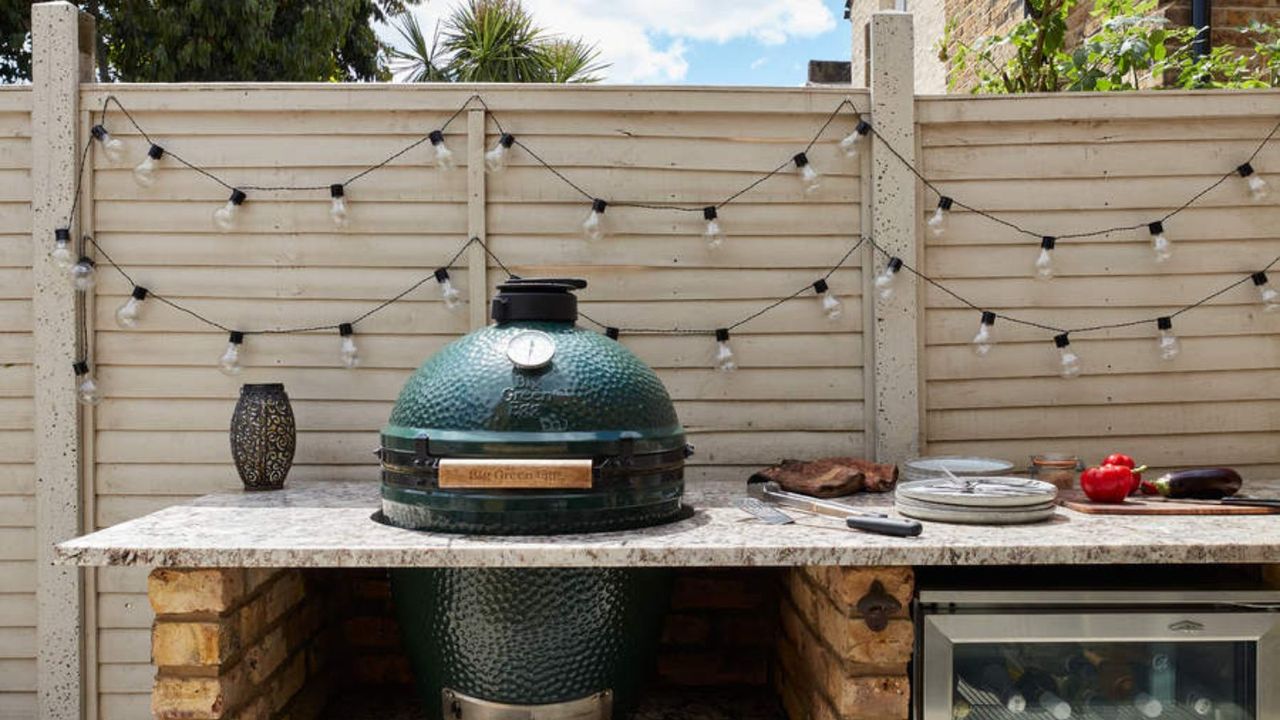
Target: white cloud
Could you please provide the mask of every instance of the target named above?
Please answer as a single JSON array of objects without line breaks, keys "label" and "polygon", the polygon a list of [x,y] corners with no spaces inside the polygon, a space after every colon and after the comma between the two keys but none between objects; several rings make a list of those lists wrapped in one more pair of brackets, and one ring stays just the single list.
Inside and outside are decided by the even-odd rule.
[{"label": "white cloud", "polygon": [[750,63],[749,67],[753,70],[759,69],[768,63],[768,57],[763,57],[758,58]]},{"label": "white cloud", "polygon": [[[556,33],[583,38],[598,45],[604,62],[612,64],[605,74],[608,82],[621,83],[670,82],[684,79],[689,66],[685,57],[688,42],[724,42],[745,38],[770,46],[795,38],[813,37],[834,28],[836,19],[822,0],[611,0],[523,0],[540,24]],[[429,32],[438,19],[446,16],[461,0],[431,0],[414,10]]]}]

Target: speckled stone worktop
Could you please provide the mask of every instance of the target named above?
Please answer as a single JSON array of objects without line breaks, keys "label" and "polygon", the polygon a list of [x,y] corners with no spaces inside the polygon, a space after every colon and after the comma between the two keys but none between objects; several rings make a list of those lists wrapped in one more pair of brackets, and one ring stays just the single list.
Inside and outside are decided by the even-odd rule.
[{"label": "speckled stone worktop", "polygon": [[[1081,514],[1061,507],[1051,521],[1031,525],[999,527],[927,523],[918,538],[895,538],[847,530],[839,519],[794,515],[796,524],[768,527],[732,505],[745,490],[724,485],[694,486],[685,496],[696,512],[689,518],[673,524],[626,532],[542,537],[500,537],[433,534],[387,527],[370,519],[380,502],[377,482],[296,482],[283,491],[214,494],[57,545],[58,560],[64,564],[193,567],[599,566],[988,565],[1127,563],[1280,563],[1280,515],[1137,517]],[[887,495],[862,495],[850,503],[862,506],[891,504]],[[1279,488],[1251,484],[1250,491],[1259,496]]]}]

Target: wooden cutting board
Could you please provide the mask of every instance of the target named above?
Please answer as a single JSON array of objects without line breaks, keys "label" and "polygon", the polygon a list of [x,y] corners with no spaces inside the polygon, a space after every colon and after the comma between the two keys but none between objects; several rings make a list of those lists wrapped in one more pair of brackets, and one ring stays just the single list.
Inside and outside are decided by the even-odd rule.
[{"label": "wooden cutting board", "polygon": [[1153,516],[1158,515],[1265,515],[1280,512],[1280,508],[1232,505],[1222,505],[1153,500],[1147,500],[1140,497],[1131,498],[1120,504],[1093,503],[1079,490],[1065,490],[1060,492],[1059,501],[1064,507],[1086,514]]}]

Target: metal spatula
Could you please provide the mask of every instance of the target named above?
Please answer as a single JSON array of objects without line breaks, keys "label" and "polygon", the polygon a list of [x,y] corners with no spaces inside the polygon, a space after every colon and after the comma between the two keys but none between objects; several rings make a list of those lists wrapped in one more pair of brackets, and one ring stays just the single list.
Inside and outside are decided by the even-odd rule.
[{"label": "metal spatula", "polygon": [[750,496],[770,504],[800,510],[805,512],[843,518],[848,527],[875,533],[901,537],[910,537],[920,535],[923,529],[921,522],[913,520],[892,518],[884,514],[861,511],[841,503],[822,500],[783,490],[776,482],[748,482],[748,492]]}]

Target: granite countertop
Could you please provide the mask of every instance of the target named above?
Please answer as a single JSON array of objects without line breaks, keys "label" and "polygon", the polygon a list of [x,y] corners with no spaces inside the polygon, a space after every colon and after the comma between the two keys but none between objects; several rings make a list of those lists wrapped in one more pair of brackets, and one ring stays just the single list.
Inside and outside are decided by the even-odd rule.
[{"label": "granite countertop", "polygon": [[[956,565],[987,565],[1132,563],[1272,563],[1280,561],[1280,515],[1144,517],[1082,514],[1060,507],[1050,521],[1030,525],[997,527],[926,522],[923,534],[915,538],[896,538],[848,530],[839,519],[794,514],[795,525],[767,526],[732,505],[744,490],[722,484],[692,485],[685,497],[696,511],[690,518],[666,525],[624,532],[540,537],[460,536],[405,530],[382,525],[371,519],[380,502],[377,482],[314,481],[293,483],[283,491],[215,494],[169,508],[57,545],[58,562],[83,566],[130,565],[184,567],[631,566]],[[849,503],[860,506],[890,506],[890,495],[860,495]],[[1253,483],[1249,489],[1255,495],[1275,495],[1280,488]]]}]

